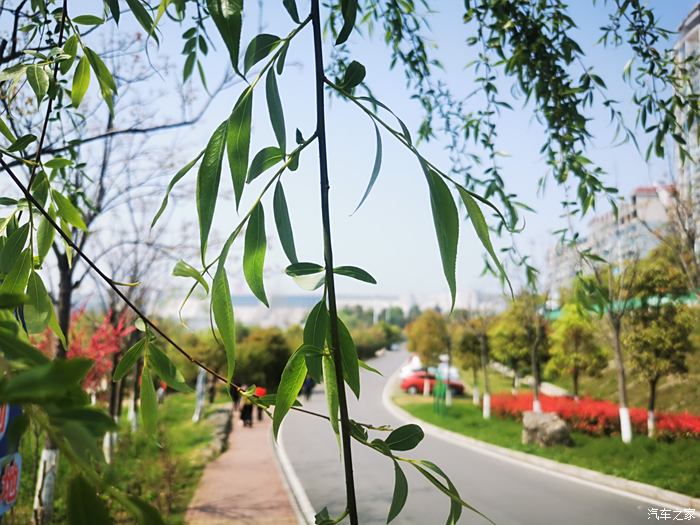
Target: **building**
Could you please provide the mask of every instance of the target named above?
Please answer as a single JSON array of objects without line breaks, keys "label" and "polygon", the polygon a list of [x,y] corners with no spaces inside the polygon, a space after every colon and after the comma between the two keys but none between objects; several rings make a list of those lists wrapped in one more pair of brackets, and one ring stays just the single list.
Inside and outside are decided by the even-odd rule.
[{"label": "building", "polygon": [[548,262],[549,288],[556,297],[560,289],[568,287],[576,274],[586,270],[579,254],[583,251],[588,251],[611,262],[617,262],[644,257],[659,243],[659,238],[668,223],[668,209],[672,187],[668,186],[648,186],[636,188],[628,200],[624,201],[619,205],[617,214],[612,211],[597,215],[589,222],[586,235],[579,241],[578,250],[568,246],[557,245],[549,251]]}]

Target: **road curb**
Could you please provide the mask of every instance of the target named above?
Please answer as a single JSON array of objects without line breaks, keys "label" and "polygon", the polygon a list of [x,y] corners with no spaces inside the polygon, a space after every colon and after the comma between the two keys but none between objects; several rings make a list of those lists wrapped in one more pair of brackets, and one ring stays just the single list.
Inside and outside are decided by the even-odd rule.
[{"label": "road curb", "polygon": [[277,443],[276,444],[271,431],[269,437],[279,469],[281,471],[283,483],[287,491],[289,498],[298,520],[301,525],[313,525],[315,522],[315,512],[306,492],[301,482],[296,474],[287,454],[284,445],[282,431],[278,435]]},{"label": "road curb", "polygon": [[396,418],[406,423],[415,423],[420,425],[426,433],[455,445],[470,449],[480,453],[493,456],[538,470],[632,498],[642,500],[653,505],[681,509],[696,509],[695,516],[700,508],[700,499],[639,482],[625,479],[572,465],[561,463],[556,461],[494,445],[441,428],[414,417],[394,403],[390,394],[395,390],[398,376],[395,372],[386,383],[382,392],[382,404]]}]

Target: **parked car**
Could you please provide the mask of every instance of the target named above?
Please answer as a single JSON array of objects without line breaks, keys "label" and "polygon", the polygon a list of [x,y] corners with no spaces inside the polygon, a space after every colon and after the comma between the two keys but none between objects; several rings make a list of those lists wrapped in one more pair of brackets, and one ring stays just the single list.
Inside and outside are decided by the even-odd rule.
[{"label": "parked car", "polygon": [[[421,370],[413,373],[402,380],[401,385],[401,389],[410,394],[416,394],[424,391],[424,383],[426,379],[428,380],[430,393],[432,393],[437,380],[435,375],[425,370]],[[448,386],[451,390],[453,395],[463,395],[465,387],[461,381],[453,380],[448,381]]]}]

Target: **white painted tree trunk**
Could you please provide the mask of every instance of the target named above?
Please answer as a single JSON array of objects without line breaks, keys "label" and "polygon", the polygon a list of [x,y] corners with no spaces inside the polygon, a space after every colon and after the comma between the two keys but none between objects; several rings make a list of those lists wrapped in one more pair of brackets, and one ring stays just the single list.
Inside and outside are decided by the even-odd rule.
[{"label": "white painted tree trunk", "polygon": [[623,443],[629,444],[632,439],[632,432],[629,411],[627,407],[620,407],[619,410],[621,432],[621,436]]},{"label": "white painted tree trunk", "polygon": [[472,390],[472,400],[474,405],[479,405],[480,403],[480,394],[478,386],[474,386]]},{"label": "white painted tree trunk", "polygon": [[204,369],[200,368],[198,372],[196,383],[196,402],[195,409],[194,413],[192,417],[192,421],[196,423],[196,422],[200,421],[203,412],[205,399],[206,389],[206,372]]},{"label": "white painted tree trunk", "polygon": [[102,448],[106,463],[111,464],[114,453],[118,440],[118,432],[107,432],[103,439],[103,444]]},{"label": "white painted tree trunk", "polygon": [[484,419],[490,419],[491,412],[490,401],[491,397],[489,393],[484,393],[483,398],[482,410],[482,414]]},{"label": "white painted tree trunk", "polygon": [[532,408],[533,412],[538,413],[542,413],[542,408],[539,399],[533,399],[533,406]]},{"label": "white painted tree trunk", "polygon": [[446,388],[445,397],[445,404],[447,407],[452,406],[452,389],[448,387]]},{"label": "white painted tree trunk", "polygon": [[426,378],[424,379],[423,388],[423,395],[427,397],[428,396],[430,395],[430,384],[428,379]]},{"label": "white painted tree trunk", "polygon": [[655,435],[655,414],[653,410],[649,410],[647,416],[647,427],[648,437],[653,438]]},{"label": "white painted tree trunk", "polygon": [[38,523],[43,524],[51,523],[53,516],[53,509],[58,463],[58,457],[59,453],[58,449],[50,449],[44,448],[41,453],[38,469],[37,481],[33,506],[34,512]]},{"label": "white painted tree trunk", "polygon": [[136,405],[136,400],[134,396],[130,400],[127,418],[130,424],[131,430],[133,432],[137,431],[138,425],[138,421]]}]

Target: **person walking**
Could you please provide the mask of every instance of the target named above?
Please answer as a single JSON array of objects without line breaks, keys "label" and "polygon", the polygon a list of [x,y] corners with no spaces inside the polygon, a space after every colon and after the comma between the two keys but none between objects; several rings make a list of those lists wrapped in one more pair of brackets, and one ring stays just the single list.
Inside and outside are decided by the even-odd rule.
[{"label": "person walking", "polygon": [[[259,398],[260,398],[264,397],[267,393],[267,389],[264,387],[260,386],[256,386],[255,392],[255,396]],[[257,419],[258,421],[262,421],[263,415],[263,407],[259,405],[257,407]]]},{"label": "person walking", "polygon": [[[244,427],[253,427],[253,405],[249,398],[247,397],[243,400],[243,404],[240,410],[240,418],[243,422]],[[243,385],[242,388],[243,391],[247,390],[247,385]]]}]

